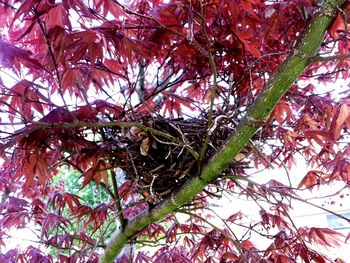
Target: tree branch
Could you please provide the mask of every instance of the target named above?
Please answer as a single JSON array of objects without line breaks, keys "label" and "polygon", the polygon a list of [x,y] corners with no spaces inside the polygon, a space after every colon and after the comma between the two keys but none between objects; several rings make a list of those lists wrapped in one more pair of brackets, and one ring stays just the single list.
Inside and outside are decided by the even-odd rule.
[{"label": "tree branch", "polygon": [[342,54],[330,56],[316,56],[312,58],[310,58],[310,62],[318,62],[325,61],[338,60],[342,60],[349,59],[350,57],[350,53],[345,53],[347,54]]},{"label": "tree branch", "polygon": [[119,195],[118,189],[118,185],[116,175],[116,173],[114,169],[111,169],[110,172],[111,177],[112,181],[113,189],[114,193],[115,201],[117,208],[118,217],[120,222],[121,227],[122,229],[125,223],[125,220],[123,215],[123,211],[121,203],[121,199]]},{"label": "tree branch", "polygon": [[51,123],[43,122],[37,121],[39,122],[29,122],[36,126],[28,126],[25,132],[21,129],[18,133],[14,133],[7,142],[0,146],[0,151],[4,151],[5,149],[10,147],[15,144],[21,139],[43,129],[65,128],[69,129],[78,128],[92,128],[115,127],[134,127],[138,128],[143,131],[152,133],[154,135],[162,137],[170,141],[170,142],[185,148],[197,160],[199,157],[198,153],[189,145],[186,144],[177,138],[171,135],[161,131],[143,125],[138,123],[130,122],[88,122],[80,121],[69,123]]},{"label": "tree branch", "polygon": [[115,233],[108,243],[105,250],[105,254],[101,256],[100,261],[104,263],[112,262],[129,240],[149,225],[167,216],[181,206],[187,203],[191,200],[209,184],[220,176],[220,172],[224,169],[249,141],[249,140],[264,123],[269,116],[275,105],[310,63],[309,59],[315,55],[320,47],[325,35],[326,31],[337,12],[338,5],[344,4],[345,0],[333,0],[331,1],[324,1],[319,10],[310,21],[304,33],[302,34],[296,47],[282,64],[279,69],[269,80],[255,102],[249,109],[246,116],[243,118],[233,133],[211,159],[203,169],[200,176],[192,178],[188,181],[168,198],[151,210],[146,212],[142,213],[128,222],[123,230]]}]

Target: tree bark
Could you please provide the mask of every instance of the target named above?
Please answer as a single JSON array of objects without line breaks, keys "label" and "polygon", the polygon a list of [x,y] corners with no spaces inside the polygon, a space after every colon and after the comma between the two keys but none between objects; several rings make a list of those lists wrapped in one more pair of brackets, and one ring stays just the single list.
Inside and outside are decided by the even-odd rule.
[{"label": "tree bark", "polygon": [[123,229],[115,233],[108,243],[103,254],[99,261],[103,263],[112,262],[129,240],[149,225],[165,217],[176,210],[179,207],[189,202],[211,182],[217,179],[222,171],[250,140],[250,139],[265,122],[276,104],[294,82],[312,61],[321,45],[327,30],[333,19],[336,15],[340,6],[346,1],[344,0],[324,0],[308,24],[304,32],[301,36],[296,46],[281,65],[278,71],[274,73],[257,98],[255,102],[248,110],[246,115],[240,122],[236,129],[203,169],[199,177],[195,177],[191,179],[169,197],[151,210],[141,214],[128,222]]}]

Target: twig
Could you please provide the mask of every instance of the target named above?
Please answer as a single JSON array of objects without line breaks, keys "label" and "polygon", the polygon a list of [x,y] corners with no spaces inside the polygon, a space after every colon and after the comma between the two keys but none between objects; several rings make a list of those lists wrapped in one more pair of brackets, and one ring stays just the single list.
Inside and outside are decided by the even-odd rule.
[{"label": "twig", "polygon": [[150,193],[153,200],[156,200],[156,197],[153,191],[153,186],[155,181],[158,176],[159,175],[153,175],[152,182],[151,180],[150,187]]},{"label": "twig", "polygon": [[[201,14],[199,14],[200,17],[202,21],[201,26],[202,24],[202,30],[206,38],[207,42],[207,50],[206,55],[209,61],[210,66],[212,71],[213,77],[210,100],[210,104],[209,108],[208,117],[207,132],[206,136],[200,155],[199,159],[200,161],[204,159],[207,148],[210,140],[210,135],[211,137],[210,131],[212,124],[214,105],[215,96],[217,91],[217,70],[213,56],[210,49],[210,40],[205,29],[205,21]],[[203,14],[203,5],[202,1],[200,1],[201,11]],[[193,42],[200,46],[201,47],[197,42],[193,38]]]},{"label": "twig", "polygon": [[199,219],[205,223],[212,227],[219,232],[224,236],[233,242],[233,243],[240,254],[242,259],[243,258],[244,253],[240,244],[234,235],[234,238],[230,237],[226,232],[222,230],[218,227],[213,224],[206,219],[195,213],[192,213],[188,211],[181,209],[179,209],[175,211],[181,213],[191,216],[195,217]]},{"label": "twig", "polygon": [[342,54],[330,56],[320,56],[320,55],[312,57],[311,59],[310,57],[310,62],[319,62],[323,61],[338,60],[342,60],[349,59],[350,57],[350,53],[345,53],[347,54]]},{"label": "twig", "polygon": [[46,29],[43,24],[41,20],[40,21],[40,17],[37,13],[35,9],[34,12],[35,15],[40,28],[45,38],[48,50],[52,59],[52,61],[54,65],[55,73],[57,78],[58,90],[65,107],[68,111],[68,106],[64,98],[61,81],[61,77],[58,68],[58,64],[55,57],[54,53],[52,49],[50,41],[47,34]]},{"label": "twig", "polygon": [[250,183],[259,187],[263,187],[264,189],[265,190],[271,193],[272,192],[277,193],[283,196],[287,196],[293,199],[307,204],[312,206],[329,213],[338,217],[345,220],[350,223],[350,219],[344,216],[326,208],[310,202],[305,199],[301,198],[296,195],[293,195],[287,192],[278,190],[275,188],[269,188],[263,185],[261,185],[245,177],[238,177],[238,176],[234,179],[240,180],[244,180]]},{"label": "twig", "polygon": [[116,207],[117,205],[118,217],[120,222],[121,228],[123,228],[125,223],[125,220],[123,216],[123,210],[121,204],[121,199],[119,195],[118,188],[118,184],[116,178],[116,174],[113,168],[112,170],[111,168],[110,173],[112,181],[113,188],[115,199]]},{"label": "twig", "polygon": [[92,128],[115,127],[134,127],[138,128],[143,131],[148,132],[154,135],[160,136],[172,142],[178,143],[179,146],[184,147],[191,153],[196,160],[198,160],[198,153],[190,146],[181,142],[178,138],[174,137],[171,135],[163,132],[143,125],[138,123],[132,122],[100,122],[96,123],[84,122],[60,123],[52,123],[42,122],[29,122],[37,126],[28,129],[28,131],[24,132],[21,129],[21,135],[19,132],[15,133],[11,140],[0,147],[0,152],[12,146],[17,143],[20,139],[25,137],[33,133],[42,129],[67,128]]}]

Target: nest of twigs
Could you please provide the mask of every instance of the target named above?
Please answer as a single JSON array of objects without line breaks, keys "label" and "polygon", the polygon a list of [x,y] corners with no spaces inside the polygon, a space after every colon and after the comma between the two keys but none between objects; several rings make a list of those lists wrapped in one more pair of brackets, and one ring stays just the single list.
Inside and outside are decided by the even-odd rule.
[{"label": "nest of twigs", "polygon": [[[235,125],[229,118],[217,116],[214,120],[212,125],[208,130],[208,121],[206,115],[199,118],[185,119],[167,119],[159,117],[155,118],[151,117],[144,118],[132,127],[123,127],[114,135],[122,149],[123,155],[115,159],[115,165],[124,170],[129,178],[134,180],[139,191],[143,193],[147,193],[153,200],[159,200],[170,193],[190,178],[198,175],[205,164],[226,139],[232,131]],[[231,164],[223,171],[223,175],[231,175],[239,169],[242,169],[242,163],[233,160]],[[209,130],[211,135],[203,158],[200,162],[199,157]]]}]

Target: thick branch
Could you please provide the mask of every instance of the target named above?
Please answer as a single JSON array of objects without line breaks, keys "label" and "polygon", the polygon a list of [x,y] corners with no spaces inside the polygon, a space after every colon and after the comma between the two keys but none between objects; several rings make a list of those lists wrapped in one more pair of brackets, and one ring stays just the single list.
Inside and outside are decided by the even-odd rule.
[{"label": "thick branch", "polygon": [[104,263],[112,262],[129,240],[150,224],[163,218],[190,201],[210,183],[220,176],[220,172],[224,169],[249,141],[249,140],[264,123],[270,114],[273,108],[279,100],[310,63],[309,58],[314,57],[320,47],[327,29],[335,16],[337,11],[337,6],[343,4],[345,0],[324,1],[319,11],[310,22],[305,31],[302,35],[296,47],[282,64],[279,69],[271,78],[248,111],[247,115],[242,120],[234,132],[217,152],[203,169],[200,176],[191,179],[176,192],[175,192],[168,198],[148,212],[139,215],[127,223],[124,229],[114,235],[109,242],[105,250],[105,254],[101,256],[100,261]]}]

